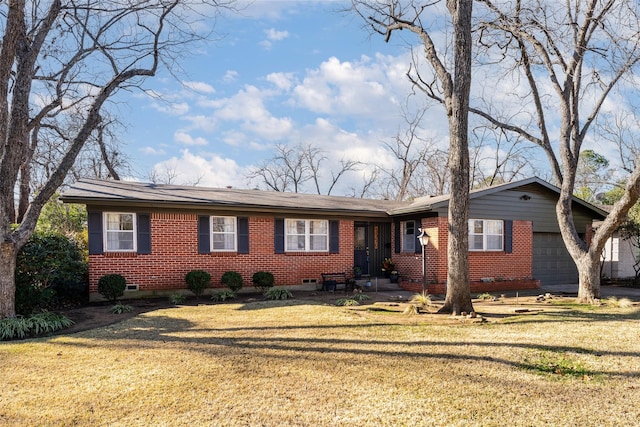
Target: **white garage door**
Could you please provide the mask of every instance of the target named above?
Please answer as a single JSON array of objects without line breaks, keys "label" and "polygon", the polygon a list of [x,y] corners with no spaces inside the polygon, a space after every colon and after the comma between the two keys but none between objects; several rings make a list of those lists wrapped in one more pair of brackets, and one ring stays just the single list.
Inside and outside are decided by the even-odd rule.
[{"label": "white garage door", "polygon": [[534,278],[541,281],[541,285],[566,284],[578,283],[578,274],[577,269],[565,246],[559,233],[534,233],[533,238],[533,272]]}]

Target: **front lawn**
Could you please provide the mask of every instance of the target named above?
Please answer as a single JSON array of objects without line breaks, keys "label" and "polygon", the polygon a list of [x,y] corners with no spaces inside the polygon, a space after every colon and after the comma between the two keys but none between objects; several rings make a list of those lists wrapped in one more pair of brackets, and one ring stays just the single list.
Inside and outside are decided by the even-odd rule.
[{"label": "front lawn", "polygon": [[306,300],[287,300],[176,307],[151,311],[113,325],[74,334],[0,344],[0,425],[253,426],[540,426],[578,426],[636,425],[640,416],[640,315],[638,307],[583,309],[578,307],[544,306],[542,312],[483,322],[460,321],[437,315],[413,315],[338,307]]}]

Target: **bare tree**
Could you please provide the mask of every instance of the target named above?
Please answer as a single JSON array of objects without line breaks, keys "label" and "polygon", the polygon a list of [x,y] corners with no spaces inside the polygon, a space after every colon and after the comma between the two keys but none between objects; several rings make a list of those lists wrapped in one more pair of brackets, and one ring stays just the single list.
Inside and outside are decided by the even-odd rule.
[{"label": "bare tree", "polygon": [[[449,160],[451,193],[448,216],[449,224],[447,290],[442,312],[456,313],[473,311],[469,283],[468,244],[469,170],[468,133],[468,115],[471,80],[471,61],[472,41],[471,36],[472,0],[446,0],[446,11],[437,7],[442,2],[424,2],[392,0],[387,2],[352,0],[353,8],[368,23],[374,31],[384,36],[387,42],[395,31],[408,30],[419,38],[424,50],[424,57],[430,67],[428,77],[421,75],[418,67],[406,73],[415,86],[429,97],[444,104],[449,126]],[[451,39],[434,31],[431,25],[437,23],[433,28],[444,28],[452,33]],[[451,41],[451,45],[436,45],[437,40]]]},{"label": "bare tree", "polygon": [[526,144],[517,136],[506,133],[500,129],[486,126],[479,126],[473,130],[470,148],[471,164],[470,178],[472,188],[480,188],[505,183],[531,175],[533,168],[531,161],[534,156],[534,147],[530,144]]},{"label": "bare tree", "polygon": [[[138,88],[145,78],[152,77],[163,64],[171,68],[180,54],[186,52],[184,45],[208,36],[196,30],[204,28],[195,7],[201,12],[206,5],[202,2],[141,0],[130,2],[88,0],[80,3],[60,0],[38,1],[13,0],[0,5],[0,31],[3,35],[0,56],[0,318],[15,316],[15,287],[14,276],[17,253],[32,234],[43,206],[63,182],[79,154],[101,123],[101,112],[117,92]],[[31,198],[16,227],[11,227],[17,218],[14,197],[16,191],[26,191],[27,183],[20,180],[20,175],[29,176],[26,165],[32,163],[43,129],[68,130],[69,134],[59,139],[61,156],[55,163],[48,165],[47,177],[37,193]],[[226,0],[210,2],[212,12],[225,5]]]},{"label": "bare tree", "polygon": [[[385,187],[389,193],[396,194],[391,198],[400,201],[434,192],[422,185],[427,182],[418,179],[417,172],[422,168],[437,149],[432,138],[421,137],[421,123],[427,111],[425,107],[411,115],[405,108],[402,115],[406,126],[398,131],[392,142],[383,143],[387,148],[400,163],[400,167],[396,169],[379,168],[387,175],[388,182]],[[446,165],[441,165],[441,168],[446,168]]]},{"label": "bare tree", "polygon": [[624,220],[626,214],[640,196],[640,170],[637,156],[634,160],[635,166],[627,181],[625,194],[615,205],[605,221],[594,233],[589,243],[582,238],[573,221],[572,204],[578,164],[582,147],[606,101],[616,89],[621,90],[618,95],[625,99],[625,90],[633,92],[640,56],[640,24],[636,0],[576,0],[561,2],[495,2],[491,0],[479,0],[485,7],[486,14],[478,28],[481,45],[485,47],[485,58],[502,58],[494,64],[504,64],[506,68],[500,74],[505,80],[522,81],[528,86],[527,90],[501,93],[503,97],[511,97],[511,107],[524,105],[532,107],[504,122],[491,113],[477,109],[470,110],[486,119],[492,125],[513,133],[539,146],[547,157],[555,180],[560,186],[560,194],[556,209],[557,217],[564,242],[578,268],[579,276],[578,302],[590,303],[600,298],[599,258],[606,240]]},{"label": "bare tree", "polygon": [[285,144],[277,144],[275,148],[276,154],[271,159],[267,160],[248,174],[249,180],[258,180],[257,185],[274,191],[287,192],[304,192],[306,183],[311,182],[316,193],[330,195],[342,177],[348,172],[357,171],[363,164],[358,161],[347,159],[340,159],[340,168],[328,170],[331,177],[324,185],[327,189],[323,191],[323,182],[325,178],[322,174],[328,159],[324,151],[310,144],[299,144],[291,147]]}]

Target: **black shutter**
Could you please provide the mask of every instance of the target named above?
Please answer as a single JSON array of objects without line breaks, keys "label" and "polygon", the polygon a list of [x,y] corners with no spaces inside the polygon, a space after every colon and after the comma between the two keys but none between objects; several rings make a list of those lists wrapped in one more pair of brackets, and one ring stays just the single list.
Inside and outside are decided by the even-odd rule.
[{"label": "black shutter", "polygon": [[330,220],[329,223],[329,253],[339,253],[339,220]]},{"label": "black shutter", "polygon": [[505,220],[504,223],[504,252],[507,253],[512,253],[513,248],[512,235],[513,221],[511,220]]},{"label": "black shutter", "polygon": [[284,231],[284,218],[275,218],[274,224],[274,253],[284,253],[285,251],[284,238],[285,240]]},{"label": "black shutter", "polygon": [[210,253],[210,216],[198,216],[198,253],[202,254],[206,254]]},{"label": "black shutter", "polygon": [[90,255],[99,254],[103,254],[103,239],[102,224],[103,226],[102,217],[102,212],[97,211],[88,212],[88,239],[89,253]]},{"label": "black shutter", "polygon": [[237,220],[238,233],[237,240],[238,247],[237,249],[237,253],[244,254],[249,254],[249,232],[248,217],[238,217]]},{"label": "black shutter", "polygon": [[137,254],[151,254],[150,218],[150,214],[145,213],[143,214],[137,214]]},{"label": "black shutter", "polygon": [[395,253],[400,253],[401,251],[401,229],[400,222],[395,222],[394,225],[394,229],[395,239],[394,244],[395,242],[394,249]]}]

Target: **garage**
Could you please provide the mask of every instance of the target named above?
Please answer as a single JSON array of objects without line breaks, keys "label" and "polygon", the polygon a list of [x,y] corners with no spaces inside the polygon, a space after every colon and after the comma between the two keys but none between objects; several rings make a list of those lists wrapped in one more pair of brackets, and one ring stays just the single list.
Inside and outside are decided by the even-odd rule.
[{"label": "garage", "polygon": [[557,233],[546,233],[538,232],[533,234],[533,274],[534,278],[540,280],[542,286],[558,284],[567,284],[578,283],[578,273],[574,262],[565,247],[561,234]]}]

